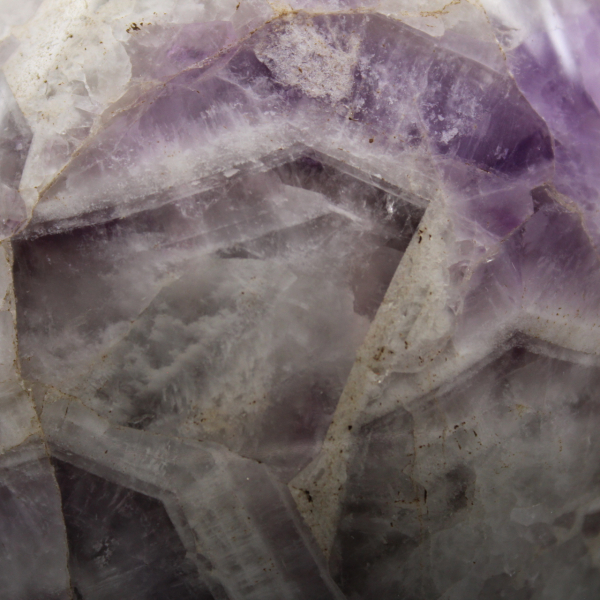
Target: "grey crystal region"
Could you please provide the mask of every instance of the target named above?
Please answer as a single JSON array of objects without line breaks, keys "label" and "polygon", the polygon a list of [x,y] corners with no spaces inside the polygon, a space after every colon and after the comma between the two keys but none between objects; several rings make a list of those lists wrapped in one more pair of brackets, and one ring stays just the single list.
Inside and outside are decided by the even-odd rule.
[{"label": "grey crystal region", "polygon": [[42,440],[33,438],[2,454],[0,460],[0,586],[4,597],[17,600],[28,600],[34,598],[43,598],[51,600],[67,600],[71,598],[69,572],[67,566],[68,550],[60,498],[51,464]]},{"label": "grey crystal region", "polygon": [[32,138],[32,133],[3,74],[0,73],[0,208],[1,212],[0,223],[0,234],[3,239],[8,237],[17,231],[27,218],[27,211],[23,200],[19,192],[19,184]]},{"label": "grey crystal region", "polygon": [[213,596],[199,576],[197,567],[187,557],[185,548],[162,503],[156,499],[124,487],[57,459],[52,460],[61,495],[69,548],[69,564],[74,596],[78,598],[112,598],[123,594],[130,598],[154,598],[175,597],[185,599],[213,600]]},{"label": "grey crystal region", "polygon": [[[463,380],[440,389],[362,427],[356,434],[346,497],[342,505],[340,524],[330,559],[343,588],[365,597],[392,597],[396,595],[455,598],[522,597],[562,598],[577,589],[587,599],[599,593],[600,578],[592,549],[598,530],[595,524],[598,512],[596,462],[581,460],[588,451],[595,453],[592,433],[595,429],[598,367],[561,360],[521,339],[472,370]],[[423,570],[416,567],[424,561],[431,561],[431,568]],[[385,394],[394,394],[392,384]],[[541,465],[554,464],[553,471]]]},{"label": "grey crystal region", "polygon": [[[236,452],[268,464],[283,481],[288,481],[316,456],[360,344],[424,212],[403,192],[364,181],[365,176],[308,149],[299,149],[291,155],[272,157],[268,171],[234,176],[220,188],[121,219],[57,234],[15,238],[15,282],[20,301],[19,324],[21,352],[30,358],[22,367],[27,380],[64,390],[115,423],[142,430],[218,442]],[[65,303],[64,290],[68,288],[73,292]]]},{"label": "grey crystal region", "polygon": [[0,594],[10,600],[188,600],[500,600],[596,600],[600,592],[600,499],[597,438],[600,292],[598,197],[600,14],[591,1],[563,2],[291,0],[285,4],[259,0],[79,3],[48,0],[0,10],[0,340]]},{"label": "grey crystal region", "polygon": [[[112,425],[75,401],[55,396],[45,409],[42,421],[53,454],[63,462],[78,463],[73,467],[57,462],[57,475],[62,494],[71,554],[72,577],[82,597],[104,598],[117,590],[130,589],[133,597],[148,598],[163,588],[163,594],[196,597],[202,592],[207,598],[342,598],[321,560],[308,531],[297,513],[289,492],[264,466],[233,454],[217,444],[186,441]],[[122,551],[125,544],[140,546],[139,553],[119,561],[112,553]],[[128,568],[138,573],[141,565],[151,569],[139,583]],[[95,486],[94,502],[80,486]],[[122,529],[137,519],[141,525],[128,533]],[[120,511],[126,511],[123,526],[119,527]],[[99,502],[98,494],[108,494],[107,501]],[[151,586],[147,579],[151,576],[156,580]],[[84,560],[90,552],[94,560]],[[121,582],[115,580],[120,570]],[[160,539],[162,549],[155,548]]]}]

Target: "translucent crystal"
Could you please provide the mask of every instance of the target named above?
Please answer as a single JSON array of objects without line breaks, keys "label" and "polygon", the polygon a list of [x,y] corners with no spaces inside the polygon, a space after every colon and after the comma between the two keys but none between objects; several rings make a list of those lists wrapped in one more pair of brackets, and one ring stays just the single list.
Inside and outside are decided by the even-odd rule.
[{"label": "translucent crystal", "polygon": [[600,178],[599,10],[590,1],[298,0],[93,2],[0,2],[0,546],[1,598],[290,600],[414,598],[420,600],[595,600],[600,593],[600,497],[595,434],[598,425]]}]

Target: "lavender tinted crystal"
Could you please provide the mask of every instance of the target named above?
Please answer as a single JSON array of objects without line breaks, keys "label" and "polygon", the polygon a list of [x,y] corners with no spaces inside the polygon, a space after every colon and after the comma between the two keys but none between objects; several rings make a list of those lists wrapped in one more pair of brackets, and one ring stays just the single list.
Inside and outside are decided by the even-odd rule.
[{"label": "lavender tinted crystal", "polygon": [[592,2],[581,0],[481,1],[407,0],[171,1],[81,3],[50,0],[0,10],[0,426],[0,588],[8,600],[76,599],[353,600],[408,598],[419,600],[593,600],[600,592],[598,443],[599,292],[600,14]]}]

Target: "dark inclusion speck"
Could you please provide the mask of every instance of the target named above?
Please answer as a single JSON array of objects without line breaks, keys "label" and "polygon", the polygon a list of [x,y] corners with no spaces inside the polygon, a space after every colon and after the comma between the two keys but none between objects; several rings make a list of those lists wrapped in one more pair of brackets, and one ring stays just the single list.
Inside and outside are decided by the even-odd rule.
[{"label": "dark inclusion speck", "polygon": [[213,600],[213,596],[201,581],[196,567],[186,556],[186,551],[162,503],[156,499],[116,484],[62,461],[53,459],[57,481],[60,489],[69,547],[69,567],[75,599],[86,600],[113,600],[120,598],[131,600]]}]

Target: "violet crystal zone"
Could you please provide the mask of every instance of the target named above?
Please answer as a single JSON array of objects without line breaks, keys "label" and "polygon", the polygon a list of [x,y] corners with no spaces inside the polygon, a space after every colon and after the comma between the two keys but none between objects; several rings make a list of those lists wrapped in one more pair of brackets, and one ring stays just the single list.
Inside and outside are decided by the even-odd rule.
[{"label": "violet crystal zone", "polygon": [[600,260],[600,10],[590,1],[293,0],[98,2],[30,0],[0,7],[0,298],[0,598],[8,600],[343,600],[596,600],[600,595]]}]

